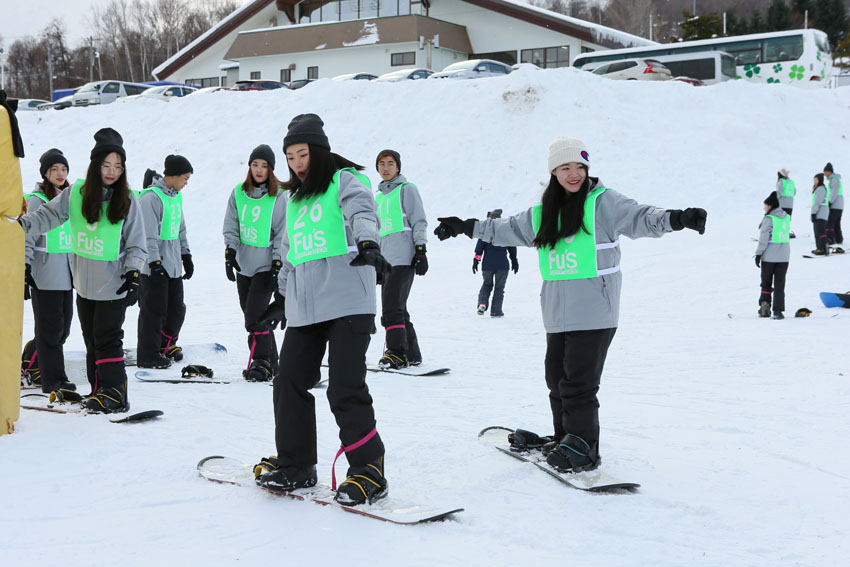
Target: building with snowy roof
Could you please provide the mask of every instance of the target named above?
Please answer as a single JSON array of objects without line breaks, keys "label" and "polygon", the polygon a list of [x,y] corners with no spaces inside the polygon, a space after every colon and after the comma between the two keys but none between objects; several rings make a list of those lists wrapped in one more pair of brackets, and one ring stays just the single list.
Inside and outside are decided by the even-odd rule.
[{"label": "building with snowy roof", "polygon": [[405,67],[425,67],[437,71],[455,62],[480,58],[495,59],[509,64],[532,63],[544,68],[565,67],[580,53],[602,49],[651,45],[655,42],[607,27],[556,13],[513,0],[251,0],[153,70],[155,78],[207,86],[232,86],[237,80],[258,79],[287,81],[304,78],[315,79],[355,72],[367,72],[378,75]]}]

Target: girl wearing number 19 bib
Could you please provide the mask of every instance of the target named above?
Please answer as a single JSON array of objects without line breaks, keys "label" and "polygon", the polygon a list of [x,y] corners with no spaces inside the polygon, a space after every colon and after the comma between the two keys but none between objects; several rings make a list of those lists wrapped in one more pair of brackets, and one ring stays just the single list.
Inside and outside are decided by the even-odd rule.
[{"label": "girl wearing number 19 bib", "polygon": [[[347,505],[363,504],[385,496],[388,488],[384,475],[384,446],[377,431],[372,401],[366,381],[366,352],[375,328],[376,302],[376,271],[387,272],[390,266],[380,253],[376,205],[368,177],[357,171],[363,168],[332,152],[321,118],[314,114],[302,114],[291,120],[283,146],[291,176],[284,186],[289,193],[286,216],[286,230],[282,242],[284,264],[279,277],[279,292],[266,315],[274,321],[286,314],[287,326],[280,354],[280,370],[274,381],[275,436],[277,455],[262,460],[254,469],[259,485],[282,492],[316,485],[317,439],[314,397],[309,393],[327,346],[329,371],[327,397],[338,426],[341,445],[337,458],[345,451],[349,466],[347,477],[338,488],[335,499]],[[337,488],[332,468],[332,488]]]},{"label": "girl wearing number 19 bib", "polygon": [[285,221],[286,198],[274,173],[275,154],[268,145],[263,144],[252,150],[249,159],[249,169],[245,180],[234,188],[228,202],[223,227],[226,273],[228,280],[236,282],[240,305],[244,315],[245,328],[248,333],[249,361],[243,376],[250,381],[268,381],[276,374],[278,363],[277,349],[272,327],[260,322],[260,317],[267,306],[276,287],[276,279],[281,266],[280,243]]}]

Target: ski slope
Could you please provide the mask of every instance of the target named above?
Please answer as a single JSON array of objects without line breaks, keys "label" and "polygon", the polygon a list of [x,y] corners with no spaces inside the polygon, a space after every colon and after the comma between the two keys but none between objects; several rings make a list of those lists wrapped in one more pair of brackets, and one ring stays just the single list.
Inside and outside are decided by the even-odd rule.
[{"label": "ski slope", "polygon": [[[227,363],[215,363],[216,378],[231,380],[227,386],[146,384],[129,379],[130,410],[162,409],[164,419],[137,425],[111,425],[104,417],[22,412],[15,434],[0,437],[0,565],[258,565],[262,564],[435,565],[601,565],[712,566],[843,565],[850,552],[850,491],[848,349],[850,312],[821,307],[817,292],[850,289],[850,255],[803,260],[814,245],[808,211],[812,176],[828,161],[850,178],[848,88],[811,90],[738,82],[702,88],[676,83],[615,82],[570,69],[540,71],[523,69],[503,79],[385,83],[319,81],[299,91],[217,92],[166,102],[138,100],[99,107],[19,115],[27,156],[21,163],[27,192],[38,179],[38,157],[50,147],[61,147],[70,162],[70,178],[83,177],[96,130],[109,125],[124,135],[130,184],[138,188],[146,167],[159,169],[167,153],[183,153],[196,169],[183,196],[196,272],[185,288],[188,312],[181,343],[221,342],[229,348]],[[247,488],[218,485],[199,478],[194,467],[203,456],[222,454],[253,462],[274,452],[271,387],[239,378],[249,355],[235,285],[225,280],[221,228],[227,196],[246,173],[250,149],[263,142],[276,149],[279,177],[287,178],[281,143],[290,118],[306,111],[321,115],[333,150],[364,165],[376,186],[375,154],[389,146],[402,155],[402,172],[420,188],[433,230],[438,216],[483,217],[489,209],[503,208],[506,216],[534,205],[545,185],[548,145],[556,135],[579,137],[589,146],[592,176],[638,201],[668,208],[703,207],[709,212],[705,236],[687,230],[656,239],[622,240],[624,284],[620,325],[607,360],[600,393],[601,451],[606,472],[643,486],[636,495],[591,495],[568,489],[531,466],[508,458],[475,439],[483,426],[502,425],[552,433],[543,370],[544,346],[535,251],[519,250],[520,272],[509,276],[502,320],[474,314],[480,275],[472,275],[473,240],[428,241],[429,273],[415,281],[409,306],[426,363],[453,368],[446,376],[425,378],[369,374],[392,496],[400,499],[467,509],[453,521],[416,527],[391,526],[319,506],[281,499]],[[789,168],[797,186],[785,321],[758,320],[759,271],[752,262],[763,204],[781,167]],[[336,423],[318,391],[319,478],[327,482],[338,443]],[[137,307],[127,313],[125,344],[135,347]],[[380,356],[384,333],[379,329],[368,352],[370,363]],[[76,321],[66,348],[84,348]],[[25,307],[24,340],[32,334],[32,308]],[[803,305],[814,311],[807,320],[792,317]],[[340,458],[338,478],[348,465]]]}]

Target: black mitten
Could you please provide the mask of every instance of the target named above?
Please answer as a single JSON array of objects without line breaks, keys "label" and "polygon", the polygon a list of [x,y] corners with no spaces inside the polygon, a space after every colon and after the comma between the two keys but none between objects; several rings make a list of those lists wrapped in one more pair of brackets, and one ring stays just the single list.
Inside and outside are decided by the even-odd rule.
[{"label": "black mitten", "polygon": [[168,275],[163,266],[160,260],[157,260],[148,264],[151,272],[151,276],[168,277]]},{"label": "black mitten", "polygon": [[441,217],[437,219],[441,223],[434,229],[434,234],[442,241],[457,236],[462,233],[471,238],[473,237],[474,226],[478,219],[473,218],[462,220],[457,217]]},{"label": "black mitten", "polygon": [[670,210],[670,218],[671,228],[676,231],[688,228],[696,231],[700,234],[705,233],[705,227],[707,214],[705,210],[700,208],[688,208],[684,210]]},{"label": "black mitten", "polygon": [[234,270],[240,273],[241,269],[239,265],[236,260],[236,251],[228,246],[225,251],[225,255],[226,275],[228,280],[232,281],[236,281]]},{"label": "black mitten", "polygon": [[124,280],[124,282],[115,293],[119,295],[126,292],[125,303],[128,306],[135,305],[138,300],[139,286],[139,270],[130,270],[120,277]]},{"label": "black mitten", "polygon": [[279,323],[281,329],[284,329],[286,325],[285,306],[285,297],[278,292],[274,292],[274,300],[265,310],[260,317],[259,322],[261,325],[268,326],[269,329],[275,329]]},{"label": "black mitten", "polygon": [[392,267],[381,254],[378,244],[372,241],[363,241],[358,243],[358,254],[350,263],[351,266],[357,266],[370,265],[375,267],[377,273],[388,273]]},{"label": "black mitten", "polygon": [[426,255],[426,246],[423,244],[415,246],[415,253],[411,264],[414,268],[415,274],[421,276],[426,274],[428,270],[428,261]]},{"label": "black mitten", "polygon": [[191,279],[194,272],[194,266],[191,254],[182,254],[181,256],[184,274],[181,278],[185,280]]},{"label": "black mitten", "polygon": [[755,258],[755,265],[758,267],[760,267],[761,260],[762,256],[760,255],[756,255]]}]

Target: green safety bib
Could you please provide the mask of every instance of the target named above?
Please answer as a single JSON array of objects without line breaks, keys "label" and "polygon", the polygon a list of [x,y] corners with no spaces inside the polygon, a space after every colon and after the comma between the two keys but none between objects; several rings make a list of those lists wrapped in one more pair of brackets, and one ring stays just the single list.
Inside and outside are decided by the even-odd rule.
[{"label": "green safety bib", "polygon": [[[824,203],[828,206],[830,199],[831,192],[828,184],[824,185],[824,186],[826,193],[826,195]],[[815,203],[816,189],[812,194],[812,208],[814,208],[815,207]]]},{"label": "green safety bib", "polygon": [[787,179],[783,179],[783,183],[781,197],[789,197],[793,198],[796,194],[796,190],[794,181]]},{"label": "green safety bib", "polygon": [[[35,248],[35,250],[50,254],[63,253],[68,253],[72,252],[71,243],[70,220],[66,220],[62,225],[51,230],[46,233],[46,249]],[[34,192],[27,195],[27,197],[36,196],[46,203],[50,200],[42,193],[38,192]]]},{"label": "green safety bib", "polygon": [[115,261],[119,258],[121,235],[124,219],[114,224],[107,218],[108,202],[102,203],[100,221],[90,225],[82,213],[83,187],[85,181],[81,179],[76,181],[71,190],[69,209],[69,217],[71,237],[71,248],[76,255],[93,260],[110,261]]},{"label": "green safety bib", "polygon": [[773,226],[771,242],[779,244],[790,242],[790,215],[782,218],[774,215],[767,215],[773,220]]},{"label": "green safety bib", "polygon": [[[598,187],[588,194],[584,204],[583,223],[589,234],[581,228],[576,234],[558,241],[554,248],[545,247],[538,249],[539,266],[542,277],[545,281],[584,279],[592,278],[619,271],[619,266],[602,270],[597,269],[597,250],[616,247],[619,243],[597,244],[595,240],[595,215],[597,198],[608,188]],[[532,222],[535,233],[539,233],[542,216],[542,204],[538,204],[532,208]]]},{"label": "green safety bib", "polygon": [[161,221],[160,240],[174,240],[179,237],[182,218],[182,193],[177,192],[176,196],[172,197],[166,194],[159,188],[154,185],[142,191],[142,195],[148,192],[153,192],[157,194],[162,202],[163,208],[163,216]]},{"label": "green safety bib", "polygon": [[345,223],[338,200],[339,188],[339,178],[341,171],[348,171],[357,177],[367,187],[372,189],[369,179],[352,168],[346,168],[336,172],[327,190],[323,194],[297,201],[291,198],[287,205],[286,223],[290,246],[286,259],[294,266],[310,261],[344,255],[357,249],[349,249],[347,241]]},{"label": "green safety bib", "polygon": [[403,186],[413,184],[406,182],[397,186],[394,190],[387,194],[379,193],[375,196],[378,207],[378,214],[380,221],[380,230],[379,235],[383,237],[389,234],[401,232],[405,229],[403,219],[403,214],[401,200],[401,190]]},{"label": "green safety bib", "polygon": [[240,240],[242,244],[263,248],[269,247],[270,243],[272,219],[276,197],[266,194],[258,199],[249,197],[242,189],[241,182],[235,189],[235,199],[240,229]]}]

